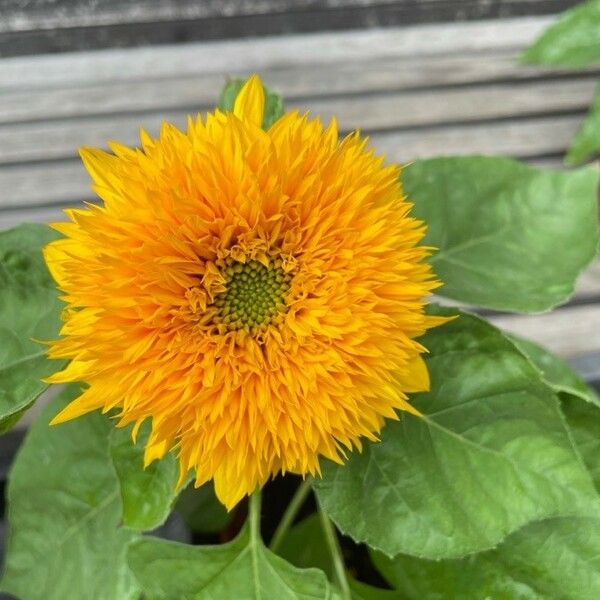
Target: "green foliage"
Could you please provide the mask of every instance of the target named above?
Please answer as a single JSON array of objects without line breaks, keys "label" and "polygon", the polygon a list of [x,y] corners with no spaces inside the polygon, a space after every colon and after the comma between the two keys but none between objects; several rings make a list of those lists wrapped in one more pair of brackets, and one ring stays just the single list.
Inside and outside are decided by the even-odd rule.
[{"label": "green foliage", "polygon": [[150,430],[148,421],[142,428],[136,444],[134,445],[131,438],[131,428],[113,429],[110,436],[110,451],[120,486],[122,505],[122,517],[124,525],[141,531],[154,529],[163,523],[170,513],[175,497],[175,488],[179,473],[175,456],[169,452],[162,460],[153,461],[145,470],[143,466],[143,449]]},{"label": "green foliage", "polygon": [[589,159],[593,158],[600,153],[600,86],[596,91],[593,103],[584,122],[582,124],[573,140],[566,156],[566,162],[571,165],[577,165],[582,163]]},{"label": "green foliage", "polygon": [[[274,92],[265,86],[263,86],[265,94],[265,107],[262,127],[266,130],[284,114],[284,104],[280,95]],[[223,89],[218,104],[218,108],[224,111],[229,112],[233,111],[235,100],[246,80],[240,79],[234,79],[227,83]]]},{"label": "green foliage", "polygon": [[564,517],[533,523],[513,534],[496,550],[460,560],[446,561],[430,561],[402,555],[392,559],[378,553],[373,555],[375,562],[390,583],[403,591],[408,600],[443,600],[447,598],[459,598],[463,600],[480,600],[487,597],[497,600],[595,600],[600,597],[600,520],[580,517]]},{"label": "green foliage", "polygon": [[575,396],[600,407],[600,399],[597,393],[584,382],[579,375],[572,370],[568,363],[537,344],[528,340],[512,335],[510,338],[513,342],[532,362],[539,370],[545,382],[557,393],[562,393]]},{"label": "green foliage", "polygon": [[[479,600],[484,597],[496,600],[594,600],[600,596],[600,516],[593,511],[595,516],[582,517],[572,516],[554,518],[528,524],[522,529],[510,535],[497,549],[457,560],[430,561],[401,554],[392,559],[379,552],[372,552],[373,560],[389,582],[404,593],[408,600],[459,598],[466,600]],[[591,476],[600,493],[600,408],[592,402],[597,402],[595,392],[582,383],[563,361],[533,343],[520,339],[515,342],[543,370],[545,379],[561,396],[561,406],[569,427],[571,437]]]},{"label": "green foliage", "polygon": [[536,368],[500,331],[476,317],[461,313],[459,318],[444,326],[430,331],[422,340],[430,352],[427,362],[431,377],[431,392],[413,396],[413,403],[425,416],[402,415],[400,422],[387,423],[379,443],[367,445],[361,454],[355,452],[344,466],[325,463],[322,478],[314,483],[321,505],[343,532],[391,556],[402,553],[434,559],[456,557],[493,548],[510,533],[532,521],[559,515],[588,514],[598,501],[590,478],[573,447],[555,395],[541,379]]},{"label": "green foliage", "polygon": [[524,52],[521,58],[523,62],[545,65],[552,65],[582,68],[600,62],[600,0],[590,0],[565,12],[556,24],[547,29],[533,45]]},{"label": "green foliage", "polygon": [[224,506],[220,503],[215,494],[212,482],[195,489],[193,483],[183,490],[179,497],[176,505],[176,509],[183,518],[189,527],[194,531],[208,533],[215,533],[220,531],[226,527],[231,520],[234,512],[228,512]]},{"label": "green foliage", "polygon": [[78,387],[72,386],[55,399],[40,415],[28,434],[11,471],[8,491],[10,536],[2,588],[26,600],[63,600],[67,598],[92,598],[99,600],[138,598],[138,589],[126,563],[126,547],[138,535],[121,524],[138,529],[152,529],[164,520],[174,499],[174,460],[168,457],[143,470],[141,444],[134,445],[127,438],[128,430],[117,430],[106,416],[94,413],[65,424],[50,427],[48,423],[57,412],[78,394]]},{"label": "green foliage", "polygon": [[599,493],[600,493],[600,409],[584,402],[576,396],[564,396],[562,402],[562,408],[570,428],[573,439]]},{"label": "green foliage", "polygon": [[99,412],[60,426],[49,427],[48,422],[78,391],[76,387],[71,387],[45,409],[32,427],[11,471],[8,493],[10,534],[2,588],[24,600],[63,600],[73,598],[93,598],[97,600],[138,599],[138,588],[126,564],[126,548],[135,536],[133,532],[118,527],[122,516],[120,487],[110,451],[111,424]]},{"label": "green foliage", "polygon": [[42,247],[56,238],[57,234],[47,227],[39,225],[23,225],[16,228],[0,232],[0,433],[10,429],[48,386],[40,380],[50,375],[65,363],[61,361],[49,361],[46,356],[46,347],[39,342],[54,339],[58,336],[62,306],[55,285],[44,263],[41,251]]},{"label": "green foliage", "polygon": [[147,600],[179,600],[183,598],[252,600],[267,599],[296,600],[334,599],[334,593],[324,574],[316,569],[299,570],[268,550],[247,524],[236,539],[224,545],[195,547],[149,538],[139,540],[131,546],[129,553],[129,563],[141,585]]},{"label": "green foliage", "polygon": [[569,172],[545,171],[533,168],[509,159],[493,157],[456,157],[416,161],[404,171],[402,180],[407,195],[414,204],[413,214],[427,222],[428,230],[425,243],[438,249],[430,259],[439,278],[445,284],[436,293],[467,303],[495,309],[522,312],[537,312],[547,310],[565,301],[572,295],[576,278],[595,256],[598,245],[596,194],[598,170],[590,168]]}]

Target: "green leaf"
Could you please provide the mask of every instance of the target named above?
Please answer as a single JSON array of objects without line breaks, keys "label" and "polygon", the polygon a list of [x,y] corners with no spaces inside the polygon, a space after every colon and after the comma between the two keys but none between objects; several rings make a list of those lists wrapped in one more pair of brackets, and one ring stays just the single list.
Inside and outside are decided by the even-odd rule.
[{"label": "green leaf", "polygon": [[522,62],[546,65],[558,65],[576,68],[582,68],[600,62],[600,0],[591,0],[565,12],[557,22],[546,30],[536,41],[533,45],[524,52],[521,58]]},{"label": "green leaf", "polygon": [[[280,95],[274,92],[265,86],[263,86],[265,94],[265,107],[262,127],[266,130],[284,114],[284,104]],[[227,83],[223,89],[218,104],[218,108],[226,112],[232,112],[237,97],[246,80],[240,79],[234,79]]]},{"label": "green leaf", "polygon": [[143,454],[145,443],[149,433],[150,423],[146,422],[142,427],[135,446],[131,438],[131,428],[113,429],[111,435],[111,452],[120,485],[124,525],[140,531],[154,529],[163,523],[170,513],[176,494],[175,490],[179,472],[175,456],[170,453],[160,460],[156,460],[144,470],[143,463]]},{"label": "green leaf", "polygon": [[19,416],[25,412],[48,386],[40,380],[65,365],[64,361],[49,361],[46,356],[46,348],[36,340],[51,340],[58,336],[62,306],[56,287],[45,265],[41,251],[42,247],[59,236],[48,227],[39,225],[24,225],[16,228],[0,232],[0,431],[6,431],[18,421]]},{"label": "green leaf", "polygon": [[510,334],[509,337],[521,352],[526,355],[539,370],[545,382],[557,393],[563,393],[575,396],[600,407],[600,399],[597,393],[583,381],[577,373],[573,371],[569,364],[549,351],[533,342]]},{"label": "green leaf", "polygon": [[513,534],[496,550],[460,560],[430,561],[402,555],[392,560],[376,552],[373,556],[375,563],[389,581],[409,600],[443,600],[447,598],[459,598],[463,600],[479,600],[486,598],[498,600],[596,600],[600,597],[600,519],[567,517],[547,520],[531,524]]},{"label": "green leaf", "polygon": [[212,482],[203,485],[199,488],[195,488],[192,482],[180,495],[176,505],[176,509],[182,516],[187,524],[193,531],[209,533],[215,533],[224,529],[229,523],[234,513],[228,512],[221,502],[217,499]]},{"label": "green leaf", "polygon": [[595,406],[581,401],[580,397],[572,395],[562,397],[562,409],[580,454],[599,492],[600,492],[600,410]]},{"label": "green leaf", "polygon": [[[430,352],[427,362],[431,378],[431,391],[413,396],[412,403],[425,415],[419,418],[405,413],[398,422],[389,422],[383,430],[381,442],[367,445],[361,454],[354,452],[344,466],[324,463],[322,480],[314,482],[322,506],[344,533],[392,556],[400,552],[433,559],[458,557],[494,547],[510,533],[530,522],[556,515],[587,514],[597,509],[597,494],[567,431],[556,397],[540,378],[537,369],[500,331],[475,316],[462,313],[458,319],[429,332],[421,341]],[[437,310],[443,314],[457,313]]]},{"label": "green leaf", "polygon": [[549,309],[567,300],[572,295],[576,278],[595,256],[598,244],[598,232],[596,198],[598,171],[591,167],[569,172],[538,170],[509,159],[490,157],[453,157],[417,161],[405,169],[402,179],[407,196],[414,202],[414,215],[427,223],[428,227],[425,243],[439,249],[430,259],[437,274],[444,285],[437,293],[463,302],[495,309],[523,312],[537,312]]},{"label": "green leaf", "polygon": [[8,493],[10,536],[2,585],[3,590],[27,600],[64,600],[68,598],[91,598],[95,600],[138,599],[139,590],[126,564],[126,548],[136,534],[118,527],[122,516],[119,482],[113,466],[109,443],[112,428],[108,419],[97,412],[60,426],[50,427],[47,422],[64,406],[78,394],[78,388],[69,388],[44,409],[30,430],[10,473]]},{"label": "green leaf", "polygon": [[129,564],[141,585],[147,600],[215,599],[224,600],[265,600],[269,599],[286,600],[313,600],[334,598],[333,591],[324,574],[316,569],[299,570],[265,548],[262,541],[251,535],[250,528],[246,525],[235,540],[219,546],[192,546],[150,538],[141,539],[133,544],[129,551]]},{"label": "green leaf", "polygon": [[570,165],[577,165],[597,156],[600,152],[600,87],[597,87],[593,103],[584,122],[582,124],[573,140],[566,156],[566,162]]}]

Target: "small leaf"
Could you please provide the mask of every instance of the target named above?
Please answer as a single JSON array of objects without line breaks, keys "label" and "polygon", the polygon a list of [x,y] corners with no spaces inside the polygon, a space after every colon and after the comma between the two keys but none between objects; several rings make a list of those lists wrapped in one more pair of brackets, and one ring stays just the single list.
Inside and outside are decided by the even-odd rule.
[{"label": "small leaf", "polygon": [[543,32],[533,45],[524,52],[521,58],[522,62],[545,65],[553,65],[580,68],[595,64],[600,62],[600,0],[590,0],[565,12],[556,23]]},{"label": "small leaf", "polygon": [[141,429],[135,445],[131,438],[131,428],[113,429],[111,433],[111,453],[120,485],[123,508],[123,524],[139,531],[154,529],[163,523],[168,516],[176,496],[176,485],[179,472],[175,456],[170,453],[160,460],[156,460],[144,470],[143,463],[143,456],[145,441],[149,433],[149,421]]},{"label": "small leaf", "polygon": [[531,341],[512,335],[508,335],[513,342],[532,362],[539,370],[545,382],[557,393],[563,393],[575,396],[600,407],[600,399],[597,393],[584,382],[577,373],[572,370],[568,363],[544,348]]},{"label": "small leaf", "polygon": [[64,361],[50,361],[46,356],[46,348],[36,340],[51,340],[58,336],[62,306],[57,290],[43,260],[41,248],[59,235],[47,227],[39,225],[24,225],[16,228],[0,232],[0,430],[5,431],[11,428],[48,386],[40,380],[64,366]]},{"label": "small leaf", "polygon": [[10,536],[2,585],[3,590],[27,600],[64,600],[68,598],[91,598],[95,600],[138,599],[139,591],[126,563],[126,548],[136,534],[119,527],[121,516],[120,488],[110,453],[109,440],[112,427],[108,420],[97,412],[58,427],[49,427],[48,420],[78,394],[78,388],[74,386],[67,389],[43,410],[29,432],[10,473],[8,493]]},{"label": "small leaf", "polygon": [[215,495],[213,482],[210,482],[203,485],[199,488],[194,488],[193,483],[184,489],[177,500],[176,509],[182,516],[189,527],[194,531],[208,533],[215,533],[220,531],[226,527],[231,520],[234,512],[228,512]]},{"label": "small leaf", "polygon": [[573,294],[576,278],[595,256],[598,245],[598,223],[596,201],[598,171],[591,167],[569,172],[538,170],[509,159],[489,157],[456,157],[416,161],[404,170],[402,180],[407,196],[414,204],[413,214],[429,225],[424,243],[438,248],[430,260],[443,285],[437,293],[466,303],[502,310],[522,312],[537,312],[547,310],[566,301]]},{"label": "small leaf", "polygon": [[566,162],[570,165],[577,165],[597,156],[600,152],[600,86],[596,90],[593,103],[584,121],[573,140],[566,156]]},{"label": "small leaf", "polygon": [[458,598],[465,600],[480,600],[484,598],[499,600],[595,600],[600,597],[600,519],[565,517],[534,523],[511,535],[497,550],[480,554],[460,560],[430,561],[402,555],[391,559],[379,553],[373,553],[374,562],[387,579],[408,600]]},{"label": "small leaf", "polygon": [[[263,86],[265,93],[265,107],[262,127],[266,130],[284,114],[284,104],[280,95],[274,92],[265,86]],[[232,112],[236,97],[245,83],[244,79],[234,79],[227,83],[223,89],[218,104],[218,108],[226,112]]]},{"label": "small leaf", "polygon": [[334,598],[333,591],[324,574],[316,569],[299,570],[265,548],[261,541],[251,537],[249,526],[245,526],[235,540],[219,546],[192,546],[164,541],[154,538],[145,538],[133,543],[129,551],[129,564],[141,585],[147,600],[179,600],[183,598],[248,600],[268,599],[311,600]]},{"label": "small leaf", "polygon": [[[316,480],[314,485],[322,506],[343,532],[391,556],[402,553],[434,559],[458,557],[494,547],[509,534],[530,522],[556,515],[585,514],[597,510],[598,500],[592,481],[574,447],[559,409],[558,400],[526,357],[497,329],[473,315],[461,314],[458,319],[429,332],[421,341],[430,352],[427,362],[431,377],[431,392],[415,395],[411,400],[424,417],[402,414],[400,422],[389,422],[383,430],[381,442],[367,444],[362,453],[353,453],[345,466],[324,463],[322,480]],[[457,313],[437,310],[443,314]]]}]

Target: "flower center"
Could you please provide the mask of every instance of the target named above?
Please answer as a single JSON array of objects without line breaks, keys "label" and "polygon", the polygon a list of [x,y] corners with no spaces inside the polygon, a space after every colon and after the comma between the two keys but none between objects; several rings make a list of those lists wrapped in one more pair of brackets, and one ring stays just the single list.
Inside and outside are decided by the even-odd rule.
[{"label": "flower center", "polygon": [[214,304],[218,309],[221,320],[231,329],[253,328],[267,325],[279,314],[285,310],[285,298],[290,287],[291,275],[286,273],[277,261],[267,267],[256,260],[252,260],[246,263],[239,262],[229,259],[223,272],[226,282],[226,290],[215,297]]}]

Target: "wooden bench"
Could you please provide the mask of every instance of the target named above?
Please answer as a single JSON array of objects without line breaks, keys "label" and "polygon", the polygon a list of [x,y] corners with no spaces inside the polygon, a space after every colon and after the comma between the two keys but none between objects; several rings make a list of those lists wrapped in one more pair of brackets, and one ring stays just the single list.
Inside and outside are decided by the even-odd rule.
[{"label": "wooden bench", "polygon": [[[481,153],[509,155],[549,168],[561,168],[563,154],[591,101],[600,70],[575,72],[524,67],[517,63],[518,55],[554,18],[546,15],[497,17],[503,5],[509,15],[519,15],[534,3],[542,11],[556,12],[575,2],[440,2],[379,2],[375,28],[326,32],[313,29],[336,27],[335,14],[348,26],[360,26],[370,3],[357,0],[240,2],[146,2],[142,18],[136,11],[140,3],[114,0],[102,14],[75,10],[63,14],[14,12],[0,24],[0,51],[8,54],[48,47],[72,51],[55,54],[28,54],[0,59],[0,227],[6,228],[24,221],[45,221],[61,219],[61,207],[78,205],[83,199],[93,199],[88,179],[76,155],[80,145],[104,146],[109,138],[136,145],[140,125],[155,133],[163,119],[183,125],[186,115],[212,107],[225,80],[258,71],[269,85],[283,94],[289,107],[307,110],[327,120],[335,114],[344,130],[363,129],[379,152],[400,163],[436,155]],[[505,328],[539,341],[571,360],[589,380],[600,379],[600,265],[595,265],[582,279],[572,303],[546,316],[491,315],[492,320]],[[175,44],[158,31],[162,19],[171,23],[171,34],[178,23],[189,38],[216,37],[228,18],[239,24],[233,35],[243,33],[244,18],[251,32],[263,34],[270,13],[273,31],[281,34],[292,21],[304,32],[276,36],[196,41]],[[112,30],[115,43],[137,43],[143,33],[153,46],[81,50],[82,34],[92,23],[94,46],[110,45],[99,33]],[[417,24],[438,10],[444,20],[449,5],[461,6],[467,17],[489,17],[481,20]],[[413,24],[398,26],[411,11]],[[141,34],[132,26],[146,18]]]}]

